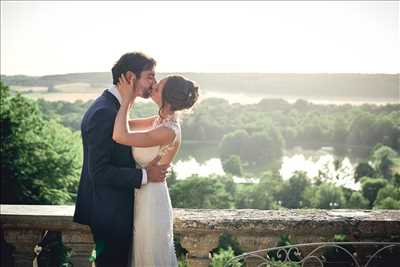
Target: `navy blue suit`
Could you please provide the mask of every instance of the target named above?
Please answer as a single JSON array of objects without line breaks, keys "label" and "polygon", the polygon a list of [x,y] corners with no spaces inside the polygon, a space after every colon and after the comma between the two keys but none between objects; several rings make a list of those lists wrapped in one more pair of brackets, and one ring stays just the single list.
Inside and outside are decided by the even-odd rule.
[{"label": "navy blue suit", "polygon": [[97,257],[95,266],[121,266],[126,267],[129,249],[132,241],[132,236],[134,193],[134,188],[140,188],[142,181],[142,170],[137,168],[131,152],[131,147],[115,143],[112,139],[114,123],[120,105],[116,97],[107,90],[89,107],[82,120],[81,130],[84,154],[83,163],[74,215],[74,222],[90,226],[95,242],[105,244],[104,250]]}]

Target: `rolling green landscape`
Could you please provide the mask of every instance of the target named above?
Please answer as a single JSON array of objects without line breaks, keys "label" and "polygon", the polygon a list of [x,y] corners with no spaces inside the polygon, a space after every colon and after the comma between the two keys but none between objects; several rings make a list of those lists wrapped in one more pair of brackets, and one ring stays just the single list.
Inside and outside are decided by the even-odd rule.
[{"label": "rolling green landscape", "polygon": [[[300,98],[292,103],[282,98],[260,98],[257,103],[251,104],[230,103],[226,98],[205,98],[196,104],[192,112],[182,114],[182,128],[184,143],[176,158],[182,161],[193,160],[201,162],[216,158],[224,171],[218,175],[214,174],[202,177],[197,174],[182,180],[174,171],[169,181],[173,207],[220,208],[329,208],[356,207],[348,203],[364,203],[363,207],[370,208],[383,206],[398,208],[400,203],[396,192],[387,205],[376,202],[378,191],[373,197],[362,195],[363,185],[371,183],[381,183],[379,188],[391,185],[398,189],[397,184],[399,165],[400,135],[400,103],[350,105],[316,104]],[[37,77],[19,76],[2,76],[2,122],[3,130],[2,141],[5,158],[2,167],[11,178],[2,181],[15,190],[7,190],[3,203],[61,204],[74,202],[81,165],[82,152],[80,138],[80,120],[93,100],[51,101],[42,96],[64,93],[73,96],[91,93],[95,96],[101,93],[108,81],[106,73],[87,73]],[[396,84],[399,75],[334,74],[191,74],[205,92],[214,86],[220,86],[222,92],[230,87],[232,92],[246,91],[258,93],[265,89],[269,94],[292,93],[313,94],[326,99],[334,95],[351,98],[373,97],[398,100]],[[334,185],[332,177],[322,170],[310,177],[304,172],[294,172],[291,179],[283,179],[278,170],[286,153],[297,146],[313,152],[328,147],[338,171],[346,158],[354,158],[352,178],[359,186],[358,190]],[[131,113],[131,117],[143,117],[156,114],[157,107],[149,102],[139,102]],[[291,194],[290,183],[297,180],[301,181],[303,190],[288,204],[284,199]],[[192,187],[198,189],[204,187],[210,194],[203,192],[192,206],[185,197]],[[336,203],[336,206],[328,206],[317,199],[319,195],[318,190],[336,191],[328,203]],[[258,179],[258,183],[232,183],[234,177]],[[351,201],[351,196],[364,197],[361,202]],[[215,201],[200,201],[212,195]],[[346,80],[350,89],[345,90]],[[37,95],[37,100],[32,99],[31,95]],[[268,188],[263,188],[264,183],[268,184]]]},{"label": "rolling green landscape", "polygon": [[[183,143],[174,163],[168,182],[173,208],[296,209],[342,209],[400,209],[400,109],[398,83],[399,75],[329,74],[189,74],[185,74],[199,83],[203,94],[216,91],[221,97],[204,97],[196,104],[191,112],[181,114]],[[1,204],[74,204],[82,165],[82,146],[80,136],[80,124],[83,115],[93,101],[109,84],[108,73],[92,73],[88,74],[72,74],[37,77],[19,76],[2,76],[1,87],[1,174]],[[222,266],[225,261],[242,252],[236,250],[234,241],[221,239],[218,250],[214,252],[212,266]],[[315,173],[295,169],[287,178],[281,172],[285,163],[298,165],[315,158],[318,162],[329,157],[328,161]],[[157,113],[157,107],[149,101],[139,101],[131,112],[130,117],[146,117]],[[193,173],[186,176],[178,167],[185,165],[187,169],[209,170],[209,174]],[[184,251],[177,246],[177,254],[180,259],[180,265],[184,266]],[[241,98],[250,95],[254,98],[252,102],[240,102]],[[239,101],[231,101],[234,95],[238,96]],[[293,160],[300,157],[305,158],[299,162]],[[327,101],[320,105],[316,100]]]}]

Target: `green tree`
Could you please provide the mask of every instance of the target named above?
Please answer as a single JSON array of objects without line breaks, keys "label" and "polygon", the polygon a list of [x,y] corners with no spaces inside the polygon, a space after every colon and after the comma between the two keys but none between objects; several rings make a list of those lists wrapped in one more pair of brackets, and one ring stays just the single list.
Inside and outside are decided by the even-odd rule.
[{"label": "green tree", "polygon": [[376,139],[374,135],[374,133],[369,130],[371,126],[375,123],[376,117],[371,114],[367,112],[364,112],[353,118],[353,120],[349,130],[350,132],[348,138],[348,144],[357,145],[365,145],[372,144],[376,143]]},{"label": "green tree", "polygon": [[318,201],[316,200],[317,194],[319,187],[320,186],[314,185],[306,188],[305,189],[303,193],[302,207],[305,208],[311,208],[316,207]]},{"label": "green tree", "polygon": [[194,175],[184,180],[181,180],[175,183],[175,185],[170,188],[171,196],[171,200],[173,207],[178,208],[204,208],[231,208],[233,205],[233,201],[230,195],[226,192],[225,187],[223,183],[217,179],[213,177],[201,177]]},{"label": "green tree", "polygon": [[357,183],[361,178],[365,176],[370,177],[375,177],[376,173],[373,167],[367,162],[360,162],[355,169],[354,174],[354,178]]},{"label": "green tree", "polygon": [[242,209],[248,208],[257,209],[275,209],[279,208],[276,199],[277,192],[282,181],[279,175],[270,172],[266,172],[261,175],[258,184],[240,184],[237,188],[236,193],[234,197],[235,201],[235,208]]},{"label": "green tree", "polygon": [[[400,172],[398,173],[396,173],[393,177],[392,181],[393,185],[400,188]],[[400,160],[398,160],[399,163],[397,167],[400,169]]]},{"label": "green tree", "polygon": [[250,208],[266,210],[275,208],[276,202],[270,189],[267,189],[263,186],[258,186],[254,192],[254,197],[253,206],[249,207]]},{"label": "green tree", "polygon": [[342,117],[336,117],[334,121],[333,132],[333,134],[332,139],[333,137],[333,142],[341,144],[341,143],[345,142],[346,139],[348,134],[348,130],[347,121]]},{"label": "green tree", "polygon": [[377,196],[375,200],[374,206],[378,206],[382,204],[387,198],[391,198],[396,201],[400,201],[400,187],[396,186],[392,184],[387,184],[387,185],[379,190]]},{"label": "green tree", "polygon": [[227,159],[222,161],[222,165],[225,172],[234,175],[241,177],[243,175],[243,171],[240,158],[238,155],[230,155]]},{"label": "green tree", "polygon": [[362,193],[365,198],[369,200],[369,203],[371,209],[373,205],[377,197],[379,190],[387,186],[388,182],[388,181],[382,178],[377,178],[363,177],[361,180],[362,189]]},{"label": "green tree", "polygon": [[335,186],[335,185],[328,183],[322,183],[318,188],[316,192],[316,196],[314,200],[314,207],[316,208],[327,209],[335,209],[342,208],[346,205],[344,195],[341,189],[341,188]]},{"label": "green tree", "polygon": [[280,158],[282,154],[282,150],[284,145],[284,141],[279,131],[273,127],[268,127],[260,131],[255,132],[250,135],[247,131],[243,129],[235,131],[224,136],[220,144],[221,158],[225,159],[232,155],[236,155],[240,156],[240,159],[247,162],[264,162]]},{"label": "green tree", "polygon": [[241,184],[243,185],[239,185],[235,195],[234,202],[235,200],[235,208],[239,209],[243,209],[254,208],[255,206],[255,199],[256,189],[255,185],[251,184]]},{"label": "green tree", "polygon": [[393,149],[389,147],[384,145],[379,144],[374,147],[374,148],[371,153],[370,157],[378,173],[378,174],[382,176],[388,180],[390,180],[393,175],[392,169],[395,167],[394,161],[398,156],[397,152],[393,150]]},{"label": "green tree", "polygon": [[270,189],[266,189],[264,185],[260,184],[243,184],[238,187],[237,193],[235,195],[235,208],[240,209],[258,209],[265,210],[275,208],[275,203],[273,195]]},{"label": "green tree", "polygon": [[228,134],[224,136],[220,144],[221,158],[224,159],[229,158],[229,156],[234,155],[241,155],[243,150],[244,150],[246,145],[248,142],[249,136],[246,130],[240,129]]},{"label": "green tree", "polygon": [[400,200],[396,200],[391,197],[388,197],[378,202],[374,207],[374,209],[394,209],[399,210],[400,208]]},{"label": "green tree", "polygon": [[262,131],[258,131],[251,134],[248,139],[245,147],[242,153],[245,153],[245,157],[250,161],[261,163],[263,162],[275,160],[280,158],[283,154],[282,150],[284,145],[284,141],[282,136],[280,132],[277,128],[273,127],[267,127]]},{"label": "green tree", "polygon": [[369,201],[365,198],[363,196],[360,192],[356,191],[352,193],[350,198],[347,203],[347,207],[351,209],[365,209],[369,208]]},{"label": "green tree", "polygon": [[35,103],[19,95],[12,97],[7,86],[0,83],[1,97],[1,144],[1,202],[9,204],[62,204],[74,201],[79,177],[79,172],[82,156],[79,134],[74,134],[68,129],[54,121],[46,121]]},{"label": "green tree", "polygon": [[296,172],[289,180],[284,182],[279,193],[278,199],[281,201],[281,205],[287,208],[293,208],[297,209],[302,207],[304,198],[303,195],[306,188],[311,186],[311,183],[307,177],[305,172]]}]

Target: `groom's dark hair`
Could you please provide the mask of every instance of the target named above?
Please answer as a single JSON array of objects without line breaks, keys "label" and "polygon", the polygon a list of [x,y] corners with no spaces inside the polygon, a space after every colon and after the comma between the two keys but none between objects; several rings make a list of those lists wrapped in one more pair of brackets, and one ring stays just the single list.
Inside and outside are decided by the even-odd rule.
[{"label": "groom's dark hair", "polygon": [[140,52],[130,52],[132,53],[127,53],[121,56],[121,58],[116,62],[112,68],[113,84],[117,85],[120,76],[131,70],[135,75],[138,80],[142,71],[152,69],[156,65],[156,61],[152,58]]}]

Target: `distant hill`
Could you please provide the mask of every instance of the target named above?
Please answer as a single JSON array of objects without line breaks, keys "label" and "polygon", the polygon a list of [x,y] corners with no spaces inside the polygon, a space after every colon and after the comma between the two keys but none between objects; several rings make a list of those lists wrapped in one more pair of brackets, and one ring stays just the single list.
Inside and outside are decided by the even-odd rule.
[{"label": "distant hill", "polygon": [[1,79],[4,83],[8,85],[25,86],[42,86],[46,87],[72,83],[88,83],[94,85],[109,85],[112,78],[111,73],[101,72],[95,72],[93,73],[83,73],[61,74],[57,75],[35,76],[15,75],[11,76],[1,75]]},{"label": "distant hill", "polygon": [[[383,98],[395,100],[400,98],[400,91],[399,84],[400,74],[292,74],[244,73],[179,73],[197,82],[203,91],[214,91],[234,93],[300,96],[341,97],[364,98]],[[112,82],[111,72],[97,72],[95,73],[78,73],[54,75],[49,75],[37,77],[20,75],[11,76],[1,75],[1,79],[6,85],[25,86],[38,86],[53,87],[60,84],[77,83],[88,83],[95,87],[108,87]],[[157,78],[161,78],[174,73],[159,73]]]}]

